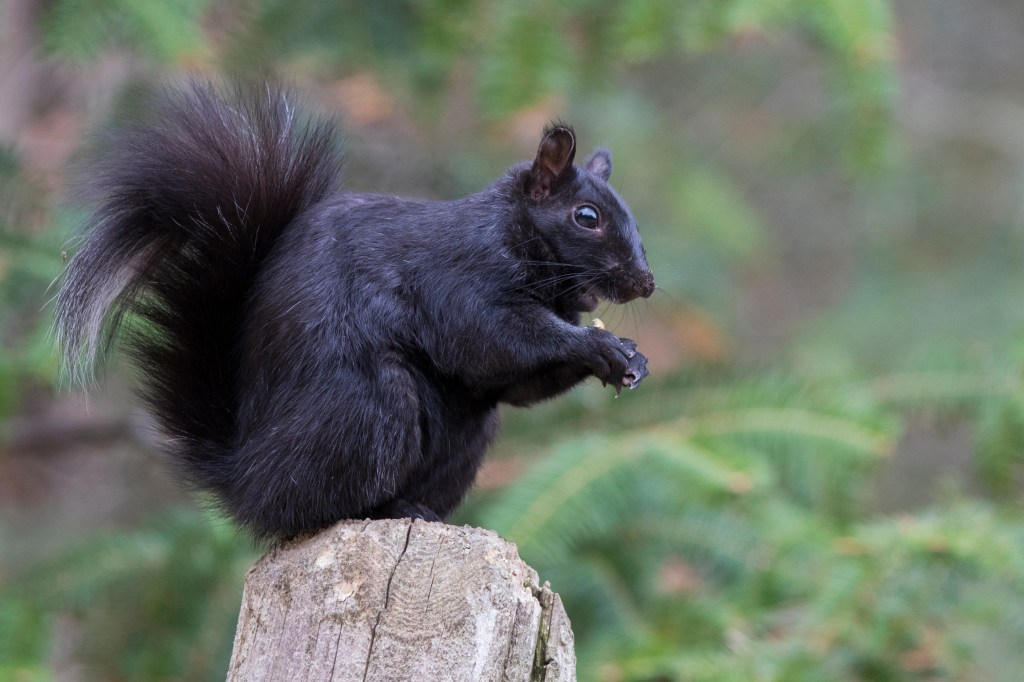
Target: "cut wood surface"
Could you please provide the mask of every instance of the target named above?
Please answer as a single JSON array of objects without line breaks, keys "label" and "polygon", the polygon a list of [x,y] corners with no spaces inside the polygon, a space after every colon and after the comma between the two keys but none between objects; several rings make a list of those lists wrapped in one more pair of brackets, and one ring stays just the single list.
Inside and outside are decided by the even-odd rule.
[{"label": "cut wood surface", "polygon": [[340,523],[320,533],[274,546],[247,575],[228,680],[461,681],[575,681],[575,658],[571,628],[558,595],[538,583],[537,573],[520,559],[514,545],[485,530],[403,519]]}]

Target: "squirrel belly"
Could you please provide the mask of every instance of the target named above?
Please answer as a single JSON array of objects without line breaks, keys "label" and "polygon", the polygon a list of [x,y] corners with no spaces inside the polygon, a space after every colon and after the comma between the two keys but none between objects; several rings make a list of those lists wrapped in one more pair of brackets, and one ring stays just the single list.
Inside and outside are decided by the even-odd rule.
[{"label": "squirrel belly", "polygon": [[260,537],[290,536],[349,518],[410,516],[433,520],[445,519],[464,497],[496,432],[500,402],[524,406],[558,395],[591,376],[615,387],[634,386],[646,375],[646,360],[633,342],[599,328],[578,326],[579,315],[603,299],[618,303],[651,295],[655,286],[633,218],[609,183],[611,155],[600,149],[576,167],[574,132],[560,123],[545,130],[534,161],[515,165],[487,189],[459,200],[435,202],[338,191],[341,163],[332,122],[300,117],[287,94],[270,87],[241,88],[225,97],[208,83],[199,82],[156,99],[146,120],[116,132],[91,167],[88,193],[94,205],[84,245],[70,262],[57,302],[56,329],[69,373],[83,379],[115,343],[139,370],[138,392],[168,437],[166,448],[186,481],[213,493],[238,523]]}]

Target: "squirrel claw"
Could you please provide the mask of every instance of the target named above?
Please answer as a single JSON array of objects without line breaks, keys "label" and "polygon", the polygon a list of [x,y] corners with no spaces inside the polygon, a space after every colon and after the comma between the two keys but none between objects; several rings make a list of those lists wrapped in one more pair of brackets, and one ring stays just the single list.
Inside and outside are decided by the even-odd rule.
[{"label": "squirrel claw", "polygon": [[622,381],[622,386],[628,386],[631,390],[637,388],[643,379],[650,374],[647,368],[648,359],[639,352],[635,352],[630,358],[628,370],[624,375]]}]

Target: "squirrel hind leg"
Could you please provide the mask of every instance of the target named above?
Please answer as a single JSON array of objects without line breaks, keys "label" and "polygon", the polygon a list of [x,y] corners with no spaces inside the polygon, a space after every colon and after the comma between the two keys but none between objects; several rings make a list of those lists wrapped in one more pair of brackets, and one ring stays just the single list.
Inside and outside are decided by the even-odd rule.
[{"label": "squirrel hind leg", "polygon": [[378,506],[369,512],[369,518],[376,519],[407,518],[433,522],[443,522],[442,518],[436,513],[424,504],[400,499],[395,499]]}]

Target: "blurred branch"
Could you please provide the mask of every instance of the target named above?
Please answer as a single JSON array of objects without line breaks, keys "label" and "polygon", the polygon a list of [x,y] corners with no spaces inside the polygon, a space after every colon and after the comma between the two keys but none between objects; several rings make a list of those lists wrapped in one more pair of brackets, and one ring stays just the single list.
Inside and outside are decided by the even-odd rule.
[{"label": "blurred branch", "polygon": [[30,417],[16,417],[0,421],[0,442],[6,451],[38,453],[60,452],[70,446],[85,444],[109,444],[114,442],[129,441],[150,448],[154,447],[151,436],[145,426],[139,420],[119,414],[106,417],[71,418],[66,415],[50,415]]}]

